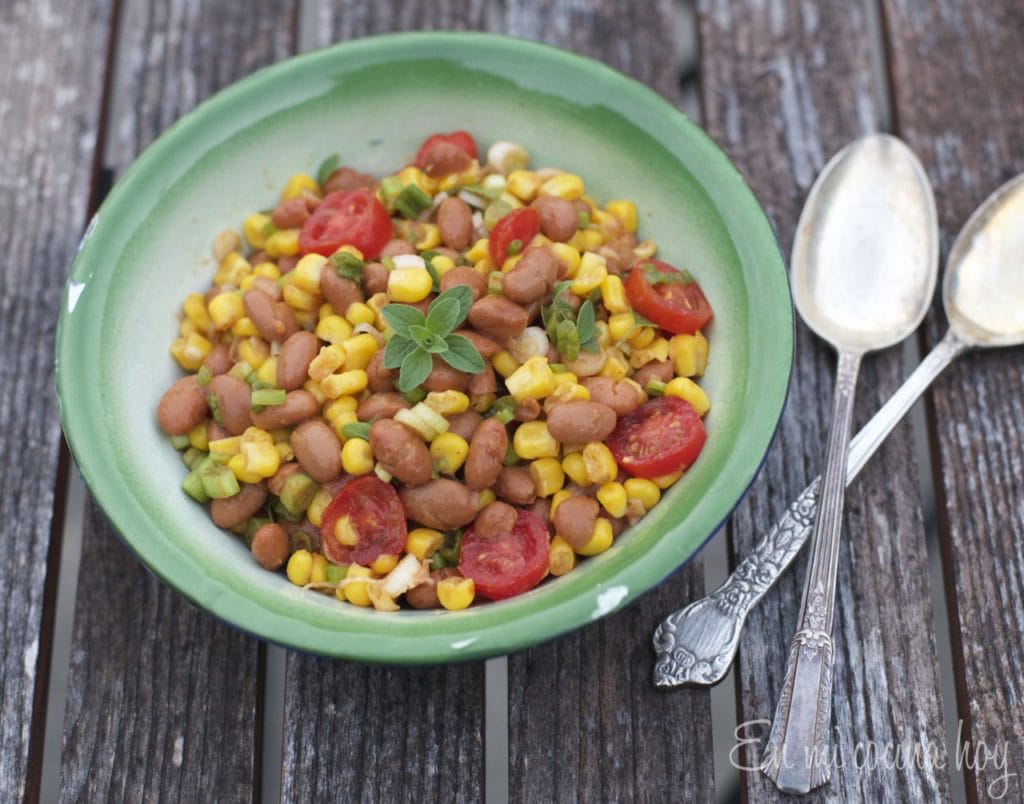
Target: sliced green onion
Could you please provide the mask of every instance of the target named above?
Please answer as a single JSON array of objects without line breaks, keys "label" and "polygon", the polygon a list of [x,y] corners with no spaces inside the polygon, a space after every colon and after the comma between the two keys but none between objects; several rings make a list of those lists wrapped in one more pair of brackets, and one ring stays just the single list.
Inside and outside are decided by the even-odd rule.
[{"label": "sliced green onion", "polygon": [[246,523],[246,529],[243,535],[244,540],[247,547],[251,548],[255,533],[259,528],[266,524],[270,524],[272,520],[265,517],[254,517],[249,518]]},{"label": "sliced green onion", "polygon": [[432,281],[432,286],[431,290],[436,293],[440,291],[440,278],[435,267],[432,265],[431,258],[424,256],[428,253],[432,253],[437,257],[436,253],[429,252],[425,252],[420,256],[424,258],[425,268],[430,276]]},{"label": "sliced green onion", "polygon": [[212,464],[221,465],[227,464],[234,455],[228,452],[212,451],[208,456]]},{"label": "sliced green onion", "polygon": [[224,427],[225,423],[220,410],[218,397],[214,394],[209,394],[207,397],[207,403],[214,420],[219,426]]},{"label": "sliced green onion", "polygon": [[488,279],[488,293],[492,295],[503,295],[503,273],[499,271],[494,271],[489,274]]},{"label": "sliced green onion", "polygon": [[312,536],[304,530],[297,529],[292,532],[289,538],[289,546],[290,552],[294,552],[300,549],[313,550],[314,545]]},{"label": "sliced green onion", "polygon": [[513,256],[519,254],[523,247],[523,242],[519,239],[513,239],[509,244],[507,248],[507,256]]},{"label": "sliced green onion", "polygon": [[[282,503],[280,499],[276,499],[272,505],[271,511],[281,518],[294,523],[300,521],[304,513],[301,511],[297,513],[291,511]],[[309,544],[312,545],[312,540],[309,538]],[[292,542],[294,545],[295,540],[293,535]],[[305,549],[311,549],[309,546]]]},{"label": "sliced green onion", "polygon": [[441,555],[440,551],[435,551],[430,559],[430,569],[436,571],[445,568],[446,564],[444,557]]},{"label": "sliced green onion", "polygon": [[431,197],[415,184],[410,184],[405,186],[396,198],[394,204],[395,210],[407,218],[414,219],[431,205]]},{"label": "sliced green onion", "polygon": [[189,436],[186,434],[184,435],[177,435],[171,436],[171,443],[174,449],[180,451],[190,446]]},{"label": "sliced green onion", "polygon": [[565,364],[559,363],[550,363],[549,367],[553,373],[558,374],[562,373],[566,373],[570,370],[568,368]]},{"label": "sliced green onion", "polygon": [[504,424],[509,423],[515,416],[518,403],[512,396],[505,396],[497,399],[488,412],[488,414]]},{"label": "sliced green onion", "polygon": [[286,479],[279,496],[281,504],[293,515],[301,515],[306,509],[319,489],[318,484],[308,475],[302,472],[295,472]]},{"label": "sliced green onion", "polygon": [[201,386],[207,386],[212,379],[213,375],[209,368],[205,365],[202,365],[196,375],[197,383]]},{"label": "sliced green onion", "polygon": [[510,205],[504,201],[498,200],[488,205],[484,212],[484,224],[486,229],[490,231],[498,221],[512,209]]},{"label": "sliced green onion", "polygon": [[664,394],[667,384],[661,381],[654,379],[650,379],[646,385],[646,392],[652,396],[661,396]]},{"label": "sliced green onion", "polygon": [[194,447],[190,447],[181,454],[181,458],[184,464],[191,470],[195,469],[197,465],[201,461],[206,457],[206,453]]},{"label": "sliced green onion", "polygon": [[230,369],[228,373],[229,375],[241,380],[246,381],[250,374],[254,373],[254,367],[248,362],[244,360],[241,360]]},{"label": "sliced green onion", "polygon": [[507,444],[506,454],[503,459],[503,466],[513,466],[518,462],[519,458],[514,449],[512,441],[510,439]]},{"label": "sliced green onion", "polygon": [[251,393],[251,406],[254,410],[257,407],[276,406],[284,404],[286,400],[286,391],[283,389],[267,388],[254,389]]},{"label": "sliced green onion", "polygon": [[395,264],[393,258],[385,256],[380,258],[381,264],[389,271],[395,270]]},{"label": "sliced green onion", "polygon": [[361,281],[363,271],[365,267],[365,262],[349,252],[345,251],[340,251],[331,256],[331,260],[336,272],[339,277],[349,279],[357,283]]},{"label": "sliced green onion", "polygon": [[463,185],[461,189],[465,190],[473,194],[494,202],[500,198],[503,188],[493,187],[488,187],[478,183],[476,184]]},{"label": "sliced green onion", "polygon": [[211,499],[223,499],[233,496],[238,493],[240,489],[238,481],[233,471],[225,466],[216,466],[203,471],[200,476],[204,489]]},{"label": "sliced green onion", "polygon": [[182,484],[182,489],[191,497],[199,503],[204,503],[208,502],[210,498],[205,489],[202,478],[199,472],[192,470],[185,478]]},{"label": "sliced green onion", "polygon": [[584,211],[579,211],[577,216],[578,220],[578,229],[583,229],[590,225],[590,214]]},{"label": "sliced green onion", "polygon": [[459,563],[461,548],[461,541],[463,533],[461,529],[445,531],[444,536],[445,540],[443,545],[437,552],[448,566],[454,566]]},{"label": "sliced green onion", "polygon": [[332,584],[339,584],[347,575],[348,566],[344,565],[340,565],[328,563],[325,568],[325,573],[328,582]]},{"label": "sliced green onion", "polygon": [[365,422],[351,422],[342,425],[342,433],[346,439],[358,438],[369,441],[370,424]]},{"label": "sliced green onion", "polygon": [[326,182],[330,176],[338,167],[340,160],[339,154],[335,153],[326,157],[319,165],[316,172],[316,182],[322,187]]},{"label": "sliced green onion", "polygon": [[404,394],[404,398],[411,404],[414,405],[423,400],[426,396],[426,392],[422,387],[417,387]]},{"label": "sliced green onion", "polygon": [[380,187],[382,201],[389,213],[393,212],[396,199],[403,189],[403,185],[400,179],[396,176],[388,176],[381,180]]},{"label": "sliced green onion", "polygon": [[274,234],[277,230],[273,223],[269,220],[262,229],[261,233],[264,238],[269,237]]}]

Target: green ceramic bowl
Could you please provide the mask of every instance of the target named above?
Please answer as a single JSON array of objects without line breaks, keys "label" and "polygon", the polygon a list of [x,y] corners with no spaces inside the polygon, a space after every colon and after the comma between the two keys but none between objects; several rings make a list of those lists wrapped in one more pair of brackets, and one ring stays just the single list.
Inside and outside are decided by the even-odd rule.
[{"label": "green ceramic bowl", "polygon": [[[737,171],[702,132],[652,91],[600,64],[538,44],[477,34],[427,33],[365,39],[302,56],[258,72],[217,95],[175,124],[141,156],[110,194],[85,233],[65,291],[57,336],[57,376],[62,422],[78,466],[92,493],[129,546],[154,573],[211,614],[262,638],[311,652],[365,661],[423,663],[471,659],[513,651],[579,627],[624,607],[688,560],[726,519],[759,470],[783,407],[791,368],[793,320],[784,265],[766,217]],[[656,509],[605,553],[519,597],[458,612],[377,613],[303,591],[257,566],[240,541],[221,532],[179,489],[185,468],[156,425],[154,410],[163,391],[180,373],[167,353],[184,295],[207,287],[213,272],[210,244],[216,231],[271,203],[288,175],[313,169],[328,153],[341,152],[345,163],[382,176],[409,159],[426,134],[459,128],[470,130],[484,146],[501,138],[525,144],[538,166],[557,166],[582,176],[595,199],[630,198],[639,205],[641,236],[655,239],[662,257],[696,274],[717,314],[708,332],[712,354],[703,385],[713,402],[704,454]]]}]

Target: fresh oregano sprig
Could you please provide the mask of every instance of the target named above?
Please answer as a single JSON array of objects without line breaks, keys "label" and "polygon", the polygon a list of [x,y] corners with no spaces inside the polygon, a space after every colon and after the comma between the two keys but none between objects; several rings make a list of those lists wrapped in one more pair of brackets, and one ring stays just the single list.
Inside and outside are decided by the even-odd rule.
[{"label": "fresh oregano sprig", "polygon": [[465,319],[472,304],[472,294],[468,286],[461,285],[450,288],[438,296],[430,305],[426,315],[413,306],[404,304],[387,304],[381,311],[385,320],[394,331],[385,348],[383,360],[386,369],[400,369],[397,387],[400,392],[407,393],[423,383],[432,370],[434,354],[438,356],[454,369],[474,375],[484,370],[484,360],[468,338],[452,333]]},{"label": "fresh oregano sprig", "polygon": [[596,340],[595,311],[593,302],[589,299],[582,304],[577,313],[570,303],[561,298],[562,294],[571,284],[571,280],[566,280],[554,286],[551,303],[542,308],[542,320],[549,338],[563,359],[570,362],[577,358],[581,349],[590,352],[600,351],[600,346]]}]

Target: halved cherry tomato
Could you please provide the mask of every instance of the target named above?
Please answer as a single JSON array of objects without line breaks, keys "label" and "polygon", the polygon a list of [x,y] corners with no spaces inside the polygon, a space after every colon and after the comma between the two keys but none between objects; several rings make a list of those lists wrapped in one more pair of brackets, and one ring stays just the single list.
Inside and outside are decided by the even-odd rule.
[{"label": "halved cherry tomato", "polygon": [[472,159],[477,159],[478,153],[474,138],[468,132],[460,130],[446,134],[438,133],[427,138],[420,147],[415,162],[416,166],[423,168],[426,163],[426,156],[432,146],[441,142],[450,143],[464,150]]},{"label": "halved cherry tomato", "polygon": [[[375,477],[369,476],[350,481],[340,490],[324,511],[321,523],[321,546],[327,558],[334,564],[356,563],[365,566],[384,554],[399,555],[406,547],[407,529],[404,511],[396,491],[392,486]],[[355,545],[344,545],[339,542],[335,533],[336,522],[346,515],[356,538]]]},{"label": "halved cherry tomato", "polygon": [[703,327],[712,317],[713,311],[701,288],[691,276],[659,260],[646,259],[634,265],[625,283],[625,288],[629,302],[635,311],[663,329],[676,334],[692,334]]},{"label": "halved cherry tomato", "polygon": [[486,539],[478,537],[471,526],[462,536],[459,569],[462,575],[474,581],[476,593],[491,600],[500,600],[520,594],[536,586],[546,574],[549,562],[549,534],[547,526],[541,518],[529,511],[519,510],[516,523],[510,532]]},{"label": "halved cherry tomato", "polygon": [[359,188],[355,190],[331,192],[320,203],[301,229],[299,237],[299,246],[302,253],[316,253],[326,256],[331,255],[344,245],[351,245],[358,249],[366,259],[376,259],[383,247],[392,237],[391,221],[386,209],[369,188]]},{"label": "halved cherry tomato", "polygon": [[508,251],[509,247],[514,241],[519,240],[521,249],[525,247],[540,230],[540,219],[538,211],[531,207],[526,207],[512,210],[499,219],[490,233],[488,244],[490,257],[496,268],[500,269],[505,260],[509,255]]},{"label": "halved cherry tomato", "polygon": [[630,475],[646,478],[655,478],[685,469],[694,462],[702,450],[706,436],[703,423],[690,403],[675,397],[661,397],[649,400],[630,414],[620,419],[606,443],[621,468]]}]

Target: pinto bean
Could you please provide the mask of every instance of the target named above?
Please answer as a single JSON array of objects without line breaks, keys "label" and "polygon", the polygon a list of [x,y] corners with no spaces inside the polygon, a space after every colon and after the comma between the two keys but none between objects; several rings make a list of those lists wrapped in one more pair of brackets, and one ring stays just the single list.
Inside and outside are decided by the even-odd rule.
[{"label": "pinto bean", "polygon": [[247,383],[229,374],[222,374],[213,378],[207,386],[207,392],[215,397],[217,401],[217,407],[225,428],[232,435],[240,435],[252,424],[251,413],[251,390]]},{"label": "pinto bean", "polygon": [[211,418],[207,423],[207,441],[215,441],[230,437],[230,433],[224,428],[219,425]]},{"label": "pinto bean", "polygon": [[389,273],[387,268],[382,263],[376,262],[372,262],[365,265],[362,276],[362,283],[363,289],[367,297],[371,296],[376,293],[385,292],[387,287]]},{"label": "pinto bean", "polygon": [[528,324],[529,315],[525,309],[508,298],[496,295],[489,295],[481,298],[473,304],[468,315],[469,324],[501,343],[512,337],[520,335]]},{"label": "pinto bean", "polygon": [[288,478],[301,470],[300,465],[295,461],[291,461],[281,464],[277,472],[267,480],[268,489],[272,495],[280,496],[281,493]]},{"label": "pinto bean", "polygon": [[192,375],[176,380],[162,396],[157,408],[157,420],[160,427],[169,435],[185,435],[204,420],[207,414],[208,408],[205,391]]},{"label": "pinto bean", "polygon": [[489,504],[478,513],[473,523],[473,531],[475,535],[485,540],[498,537],[511,532],[518,518],[517,510],[506,503],[500,501],[496,501]]},{"label": "pinto bean", "polygon": [[251,287],[257,289],[261,290],[271,297],[275,301],[280,301],[282,297],[282,290],[275,280],[273,280],[268,277],[260,275],[255,275],[253,279]]},{"label": "pinto bean", "polygon": [[503,290],[506,296],[513,301],[525,305],[542,299],[556,279],[558,270],[558,262],[547,248],[535,248],[528,251],[503,278]]},{"label": "pinto bean", "polygon": [[392,257],[402,255],[411,255],[417,253],[414,245],[407,240],[400,238],[393,238],[385,244],[380,253],[380,257]]},{"label": "pinto bean", "polygon": [[395,371],[384,367],[383,361],[384,357],[384,349],[378,349],[371,358],[366,368],[369,390],[374,393],[389,392],[395,389]]},{"label": "pinto bean", "polygon": [[577,358],[567,363],[568,369],[579,377],[591,377],[597,374],[604,366],[607,360],[607,355],[605,351],[591,352],[585,350],[581,350]]},{"label": "pinto bean", "polygon": [[405,600],[413,608],[422,609],[437,608],[441,606],[437,593],[437,583],[441,580],[451,577],[462,577],[456,567],[446,567],[439,570],[430,571],[430,580],[424,582],[409,590],[405,594]]},{"label": "pinto bean", "polygon": [[224,343],[217,343],[207,355],[203,362],[203,366],[214,376],[225,373],[230,370],[233,364],[230,355],[230,350],[228,344]]},{"label": "pinto bean", "polygon": [[572,202],[555,196],[546,196],[536,199],[531,205],[539,213],[541,229],[544,235],[555,241],[564,242],[570,239],[577,231],[579,218],[578,213]]},{"label": "pinto bean", "polygon": [[315,397],[303,389],[298,389],[287,392],[284,404],[266,406],[261,411],[251,413],[252,423],[256,426],[266,430],[270,430],[293,426],[313,417],[320,409]]},{"label": "pinto bean", "polygon": [[539,416],[541,411],[540,403],[536,399],[530,398],[526,398],[518,403],[514,416],[516,421],[521,422],[527,422],[536,420]]},{"label": "pinto bean", "polygon": [[445,416],[449,423],[449,432],[456,434],[463,438],[468,443],[469,443],[477,429],[484,420],[481,414],[471,409],[461,413]]},{"label": "pinto bean", "polygon": [[621,274],[630,269],[637,259],[633,250],[636,246],[636,237],[631,233],[625,233],[613,238],[598,249],[598,254],[605,257],[607,270],[613,274]]},{"label": "pinto bean", "polygon": [[609,436],[616,426],[616,414],[612,408],[599,402],[582,400],[574,400],[555,404],[549,409],[547,420],[548,430],[555,439],[563,443],[580,444],[603,440]]},{"label": "pinto bean", "polygon": [[472,212],[468,204],[460,198],[453,196],[444,200],[437,209],[437,225],[442,239],[447,246],[459,250],[465,249],[469,244],[473,234]]},{"label": "pinto bean", "polygon": [[407,487],[400,489],[399,496],[406,512],[407,518],[431,528],[445,530],[464,526],[473,520],[476,515],[474,496],[466,486],[456,481],[448,479],[433,479],[424,485],[416,487]]},{"label": "pinto bean", "polygon": [[265,291],[256,287],[252,287],[243,295],[243,305],[246,314],[262,337],[269,341],[281,340],[286,328],[284,322],[278,319],[275,299]]},{"label": "pinto bean", "polygon": [[472,396],[477,396],[494,393],[497,389],[497,383],[494,370],[492,366],[489,362],[485,362],[483,371],[469,377],[467,388],[467,392]]},{"label": "pinto bean", "polygon": [[465,483],[473,490],[480,491],[493,485],[501,472],[505,455],[508,447],[508,435],[504,425],[495,418],[485,420],[478,426],[473,434],[464,468]]},{"label": "pinto bean", "polygon": [[286,274],[292,271],[297,264],[300,258],[299,255],[286,255],[278,258],[277,265],[279,270],[282,275]]},{"label": "pinto bean", "polygon": [[480,273],[470,266],[456,266],[444,274],[440,279],[439,285],[442,292],[459,285],[464,285],[470,288],[474,302],[486,295],[488,290],[487,281]]},{"label": "pinto bean", "polygon": [[622,518],[616,518],[610,517],[609,520],[611,527],[613,537],[618,537],[626,528],[628,523]]},{"label": "pinto bean", "polygon": [[440,392],[448,390],[465,391],[469,383],[470,376],[451,367],[435,354],[433,358],[433,367],[430,373],[422,385],[423,389],[429,392],[434,391]]},{"label": "pinto bean", "polygon": [[378,184],[372,176],[360,173],[349,167],[340,167],[333,171],[324,182],[323,189],[325,195],[337,191],[348,191],[363,187],[373,188]]},{"label": "pinto bean", "polygon": [[298,426],[291,434],[290,445],[303,471],[319,483],[326,483],[335,479],[341,473],[341,444],[331,428],[321,419],[313,419]]},{"label": "pinto bean", "polygon": [[458,329],[455,333],[467,338],[477,350],[486,362],[503,349],[495,340],[469,329]]},{"label": "pinto bean", "polygon": [[279,351],[276,369],[276,378],[278,387],[288,390],[294,390],[302,386],[308,378],[308,371],[310,364],[319,351],[319,340],[315,334],[305,331],[298,331],[286,340]]},{"label": "pinto bean", "polygon": [[635,372],[632,378],[638,384],[645,389],[651,379],[667,383],[674,377],[674,370],[671,361],[667,360],[656,360],[647,363]]},{"label": "pinto bean", "polygon": [[427,175],[433,177],[438,177],[461,172],[470,167],[473,158],[464,150],[453,143],[440,141],[432,145],[422,157],[422,168]]},{"label": "pinto bean", "polygon": [[411,407],[402,395],[393,391],[387,391],[372,394],[359,404],[356,413],[359,420],[365,422],[380,419],[391,419],[399,410],[406,409]]},{"label": "pinto bean", "polygon": [[530,510],[544,522],[548,523],[550,519],[550,499],[542,497],[538,497],[531,506]]},{"label": "pinto bean", "polygon": [[278,570],[289,557],[289,538],[287,533],[281,525],[274,523],[266,523],[258,528],[254,533],[250,549],[253,556],[260,565],[269,570]]},{"label": "pinto bean", "polygon": [[591,538],[599,511],[599,505],[593,498],[582,496],[574,496],[562,501],[556,509],[553,518],[553,523],[558,534],[575,549],[583,547]]},{"label": "pinto bean", "polygon": [[271,223],[278,229],[284,229],[301,228],[310,217],[310,213],[305,199],[301,197],[296,197],[280,201],[271,214]]},{"label": "pinto bean", "polygon": [[493,486],[495,494],[501,499],[513,504],[527,506],[532,504],[536,497],[535,484],[528,470],[522,467],[504,467],[501,471]]},{"label": "pinto bean", "polygon": [[646,392],[634,381],[630,379],[615,380],[609,377],[587,377],[582,379],[582,384],[587,388],[593,402],[605,405],[612,409],[617,416],[626,416],[646,401],[647,397]]},{"label": "pinto bean", "polygon": [[266,483],[262,481],[256,484],[241,484],[239,492],[232,496],[227,498],[212,500],[210,507],[210,515],[215,524],[219,527],[227,529],[235,527],[241,524],[258,511],[265,504],[268,494]]},{"label": "pinto bean", "polygon": [[320,280],[320,288],[321,292],[332,308],[339,315],[344,316],[350,305],[364,300],[364,296],[360,285],[351,279],[339,276],[331,262],[327,262],[321,269]]},{"label": "pinto bean", "polygon": [[433,464],[428,448],[419,436],[401,423],[386,418],[375,421],[370,428],[369,441],[374,456],[383,467],[407,486],[421,486],[431,479]]}]

